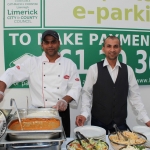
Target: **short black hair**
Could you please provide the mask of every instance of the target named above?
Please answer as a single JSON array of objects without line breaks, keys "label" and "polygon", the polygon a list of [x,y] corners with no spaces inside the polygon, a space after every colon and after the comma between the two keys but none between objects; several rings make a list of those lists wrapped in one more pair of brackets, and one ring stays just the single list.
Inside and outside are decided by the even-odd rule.
[{"label": "short black hair", "polygon": [[107,36],[104,40],[102,46],[103,44],[103,48],[105,46],[105,42],[108,38],[113,39],[118,39],[119,43],[119,46],[121,46],[120,43],[120,39],[117,37],[113,35],[109,35],[111,36]]}]

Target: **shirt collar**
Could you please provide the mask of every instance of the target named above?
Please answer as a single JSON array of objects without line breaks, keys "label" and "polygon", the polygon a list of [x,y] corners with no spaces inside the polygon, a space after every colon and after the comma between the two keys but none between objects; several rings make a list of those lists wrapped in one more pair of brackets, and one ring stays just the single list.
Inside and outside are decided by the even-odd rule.
[{"label": "shirt collar", "polygon": [[[47,59],[46,55],[44,51],[42,54],[42,62],[49,62],[48,57]],[[61,55],[58,51],[58,55],[60,55],[60,57],[55,60],[55,62],[61,61],[59,60],[61,59]]]},{"label": "shirt collar", "polygon": [[[106,58],[104,60],[103,67],[108,66],[110,66]],[[115,66],[116,68],[116,66],[121,67],[121,65],[117,57],[117,61]]]}]

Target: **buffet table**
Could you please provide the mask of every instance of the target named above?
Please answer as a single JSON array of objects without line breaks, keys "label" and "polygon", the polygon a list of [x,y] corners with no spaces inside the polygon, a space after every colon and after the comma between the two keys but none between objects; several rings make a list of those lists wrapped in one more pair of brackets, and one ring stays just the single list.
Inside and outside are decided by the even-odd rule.
[{"label": "buffet table", "polygon": [[[17,150],[23,150],[28,149],[33,150],[37,149],[42,150],[60,150],[60,146],[61,148],[61,150],[66,150],[66,145],[71,141],[75,139],[75,137],[69,138],[65,138],[64,132],[62,132],[61,128],[59,129],[60,137],[57,139],[48,139],[50,138],[45,139],[45,137],[43,140],[40,133],[44,133],[42,132],[44,131],[37,133],[36,132],[30,133],[28,130],[28,133],[29,137],[23,132],[25,131],[15,131],[8,129],[7,129],[5,133],[0,139],[0,150],[16,150],[16,146],[17,148]],[[36,114],[40,115],[42,112],[42,117],[43,115],[43,111],[45,114],[45,110],[47,113],[50,112],[56,116],[58,116],[58,112],[56,113],[55,111],[57,110],[47,109],[31,109],[27,111],[26,109],[20,109],[20,114],[21,118],[27,118],[26,116],[32,115],[32,116]],[[3,110],[2,110],[6,117],[8,124],[12,119],[14,117],[16,117],[14,113],[10,112],[13,110],[5,109]],[[107,142],[109,146],[109,150],[113,150],[109,142],[108,137],[108,136],[104,134],[106,138],[106,142]],[[28,138],[33,136],[33,134],[38,134],[38,138],[34,136],[34,140],[28,139]],[[11,135],[18,135],[14,138],[10,139]],[[48,145],[46,148],[46,144],[49,145],[51,144],[52,142],[52,145],[48,147]],[[42,146],[43,142],[45,146],[43,148]],[[44,138],[45,134],[42,134]],[[26,139],[21,139],[22,137]],[[37,145],[33,145],[36,143],[37,143]],[[55,131],[54,133],[57,131],[55,130],[53,131]],[[15,134],[12,132],[16,132]],[[9,133],[9,137],[7,136]],[[17,139],[18,137],[19,139],[19,140]],[[52,130],[51,132],[53,133]],[[64,141],[63,143],[61,142]],[[28,147],[31,146],[30,148]],[[10,114],[11,113],[13,114]],[[20,133],[17,133],[18,132]],[[40,137],[39,135],[40,134]],[[42,147],[39,147],[40,146]]]},{"label": "buffet table", "polygon": [[[75,139],[73,138],[66,138],[66,142],[65,140],[61,146],[61,150],[66,150],[66,147],[67,143],[68,143],[73,140]],[[53,148],[35,148],[31,149],[31,148],[28,150],[53,150]],[[111,145],[108,139],[108,137],[106,134],[106,141],[109,145],[109,150],[114,150],[111,146]],[[7,150],[6,145],[4,146],[6,147],[1,147],[0,145],[0,150]],[[18,149],[11,149],[14,150],[26,150],[28,149],[20,148]],[[147,147],[146,150],[149,150]],[[56,150],[55,147],[54,149]],[[58,150],[60,150],[59,148]]]},{"label": "buffet table", "polygon": [[[66,141],[64,141],[61,147],[61,150],[66,150],[66,147],[67,143],[68,143],[73,140],[75,139],[73,138],[66,138]],[[106,136],[106,141],[109,145],[109,150],[114,150],[111,146],[108,139],[108,136]],[[6,146],[4,147],[0,147],[0,150],[7,150]],[[44,148],[44,150],[51,150],[51,148]],[[35,149],[31,149],[29,150],[34,150],[38,148],[33,148]],[[18,149],[21,150],[26,150],[24,149]],[[41,149],[40,148],[40,150],[41,150]]]},{"label": "buffet table", "polygon": [[[18,120],[17,116],[17,113],[9,113],[12,111],[9,109],[5,109],[0,111],[1,113],[1,119],[3,124],[1,126],[0,146],[0,150],[34,150],[38,149],[39,150],[66,150],[66,145],[77,137],[73,136],[75,137],[66,138],[63,128],[62,123],[57,110],[50,108],[44,108],[39,109],[32,109],[28,110],[24,109],[19,109],[19,113],[21,118],[23,118],[22,121],[31,121],[31,123],[29,122],[30,127],[31,127],[35,128],[35,124],[36,122],[36,130],[28,130],[28,123],[24,124],[24,129],[26,126],[27,130],[14,130],[13,125],[14,122]],[[74,129],[74,132],[81,131],[88,137],[98,137],[109,145],[109,150],[115,150],[112,148],[116,149],[116,145],[112,144],[112,147],[111,145],[107,135],[104,129],[96,126],[86,126],[82,127],[78,127]],[[58,126],[53,129],[49,129],[48,127],[51,127],[49,123],[47,126],[48,121],[53,121],[57,122],[54,124]],[[117,145],[117,149],[121,147]],[[140,136],[144,137],[145,136],[141,134]],[[45,129],[43,131],[41,127]],[[14,126],[16,129],[16,124]],[[46,124],[46,129],[44,128],[45,126]],[[41,124],[38,123],[43,123]]]}]

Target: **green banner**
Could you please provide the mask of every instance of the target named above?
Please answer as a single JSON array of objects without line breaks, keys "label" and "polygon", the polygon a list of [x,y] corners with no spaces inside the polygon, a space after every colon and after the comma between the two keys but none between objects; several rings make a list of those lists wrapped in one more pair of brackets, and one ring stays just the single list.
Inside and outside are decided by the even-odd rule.
[{"label": "green banner", "polygon": [[[121,40],[122,50],[121,54],[119,56],[119,60],[131,66],[132,67],[139,85],[149,85],[150,83],[150,43],[150,32],[141,32],[137,30],[133,31],[123,30],[116,30],[98,29],[100,30],[94,29],[86,29],[82,30],[76,29],[60,29],[62,30],[57,29],[60,36],[60,43],[61,41],[60,51],[62,55],[73,60],[76,64],[80,74],[81,80],[83,86],[87,71],[89,66],[104,59],[105,57],[101,50],[103,41],[108,35],[115,35]],[[41,45],[40,47],[41,42],[41,38],[42,32],[47,29],[41,30],[25,30],[21,29],[19,30],[4,30],[4,43],[5,65],[5,69],[6,69],[20,63],[24,60],[29,57],[36,56],[40,56],[42,52]],[[28,86],[27,80],[24,82],[15,84],[10,87],[17,88],[27,88]]]}]

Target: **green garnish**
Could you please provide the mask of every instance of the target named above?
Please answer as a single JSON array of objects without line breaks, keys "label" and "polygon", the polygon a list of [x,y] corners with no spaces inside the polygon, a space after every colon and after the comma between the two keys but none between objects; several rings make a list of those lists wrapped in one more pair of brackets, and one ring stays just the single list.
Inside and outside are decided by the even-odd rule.
[{"label": "green garnish", "polygon": [[137,145],[133,147],[136,148],[139,150],[145,150],[145,146],[141,145]]}]

